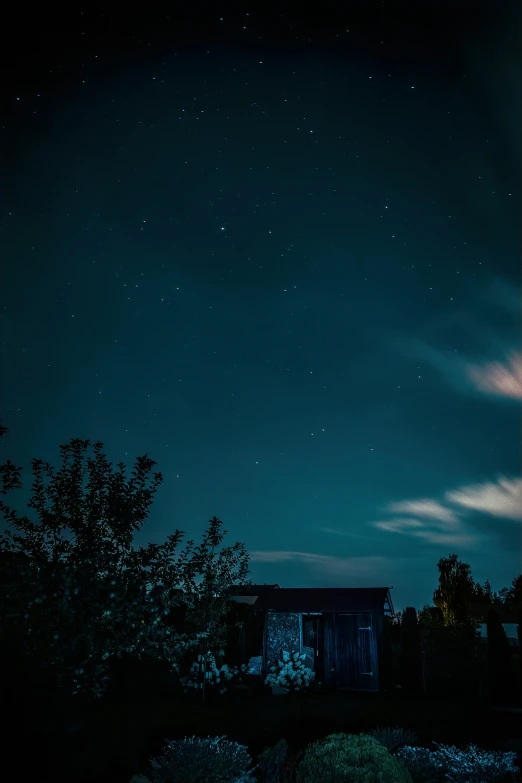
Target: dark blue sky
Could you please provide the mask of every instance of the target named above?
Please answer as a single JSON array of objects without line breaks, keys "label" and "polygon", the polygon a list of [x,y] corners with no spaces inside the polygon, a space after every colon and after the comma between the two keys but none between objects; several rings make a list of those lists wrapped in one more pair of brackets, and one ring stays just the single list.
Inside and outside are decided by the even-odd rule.
[{"label": "dark blue sky", "polygon": [[497,590],[522,571],[520,232],[522,160],[519,142],[522,71],[510,5],[494,22],[460,4],[423,24],[413,16],[368,12],[368,19],[331,14],[320,17],[219,11],[205,19],[128,19],[122,29],[117,19],[73,14],[63,23],[67,33],[42,40],[23,28],[3,98],[2,147],[6,163],[1,218],[2,286],[0,291],[2,354],[1,420],[9,428],[1,455],[27,467],[32,457],[58,460],[58,445],[73,437],[101,439],[114,463],[148,452],[165,477],[139,541],[160,541],[177,527],[197,539],[214,513],[224,520],[232,541],[243,540],[251,555],[252,579],[288,586],[392,586],[396,608],[431,602],[439,558],[456,551],[481,582],[488,577]]}]

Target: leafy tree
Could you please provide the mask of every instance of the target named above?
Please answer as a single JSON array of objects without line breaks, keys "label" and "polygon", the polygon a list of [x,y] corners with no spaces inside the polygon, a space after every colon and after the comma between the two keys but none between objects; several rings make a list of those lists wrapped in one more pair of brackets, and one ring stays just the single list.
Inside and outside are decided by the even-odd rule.
[{"label": "leafy tree", "polygon": [[[0,594],[3,610],[0,629],[7,636],[16,629],[25,656],[40,668],[53,674],[55,684],[68,692],[102,696],[108,681],[108,660],[126,653],[139,658],[149,656],[175,664],[186,650],[214,649],[221,641],[222,621],[227,610],[231,588],[236,582],[245,583],[248,572],[248,556],[241,542],[217,551],[227,533],[217,516],[211,520],[199,547],[191,540],[178,552],[184,533],[176,529],[163,543],[134,548],[133,537],[145,522],[163,476],[152,472],[155,462],[145,455],[137,459],[129,479],[126,475],[126,465],[118,462],[116,471],[107,459],[101,443],[73,439],[60,447],[62,467],[58,470],[39,459],[32,459],[32,495],[28,503],[38,521],[20,515],[0,499],[0,510],[9,527],[0,536]],[[0,495],[22,487],[21,469],[9,461],[0,466]],[[182,606],[184,625],[176,627],[168,618]]]},{"label": "leafy tree", "polygon": [[443,611],[444,625],[452,627],[469,622],[469,605],[475,593],[475,584],[472,577],[469,565],[461,562],[456,554],[451,554],[446,558],[441,558],[438,563],[439,575],[439,585],[434,592],[433,597],[434,604]]},{"label": "leafy tree", "polygon": [[422,609],[417,612],[417,616],[418,624],[421,629],[438,628],[442,628],[444,625],[444,616],[441,608],[425,605]]},{"label": "leafy tree", "polygon": [[502,610],[507,610],[516,614],[518,607],[522,605],[522,573],[514,578],[510,587],[503,587],[497,592],[493,591],[488,579],[482,587],[478,582],[475,586],[475,594],[474,599],[483,610],[484,620],[490,608],[494,608],[502,613]]},{"label": "leafy tree", "polygon": [[486,602],[493,603],[495,599],[495,594],[492,589],[489,579],[486,579],[482,587],[478,582],[474,585],[474,596]]},{"label": "leafy tree", "polygon": [[522,607],[522,573],[513,579],[511,586],[507,592],[507,602],[515,606],[515,608]]}]

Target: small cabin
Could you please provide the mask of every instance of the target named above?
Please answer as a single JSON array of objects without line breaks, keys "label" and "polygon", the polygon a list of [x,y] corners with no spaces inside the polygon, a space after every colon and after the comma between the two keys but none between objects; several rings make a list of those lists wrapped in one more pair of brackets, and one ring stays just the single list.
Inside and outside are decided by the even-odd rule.
[{"label": "small cabin", "polygon": [[305,653],[305,665],[315,671],[315,681],[327,686],[336,686],[346,690],[377,691],[381,689],[391,666],[391,646],[386,619],[392,617],[394,613],[389,587],[361,588],[282,588],[277,585],[251,585],[245,588],[237,587],[233,598],[237,606],[236,619],[241,618],[242,625],[236,637],[236,662],[249,664],[249,671],[263,675],[280,660],[283,651]]}]

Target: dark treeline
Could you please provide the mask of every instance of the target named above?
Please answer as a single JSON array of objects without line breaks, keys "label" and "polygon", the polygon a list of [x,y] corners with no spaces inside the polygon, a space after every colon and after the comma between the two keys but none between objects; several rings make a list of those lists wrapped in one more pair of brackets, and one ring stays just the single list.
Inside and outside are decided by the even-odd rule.
[{"label": "dark treeline", "polygon": [[[391,627],[395,656],[395,676],[402,687],[411,692],[437,693],[442,696],[472,697],[496,704],[514,704],[522,700],[522,672],[521,655],[522,633],[522,574],[514,577],[511,585],[494,592],[488,579],[483,585],[474,581],[468,564],[461,562],[455,553],[439,560],[439,582],[433,594],[433,606],[427,605],[417,612],[412,606],[396,614]],[[506,625],[516,629],[518,638],[507,639]]]}]

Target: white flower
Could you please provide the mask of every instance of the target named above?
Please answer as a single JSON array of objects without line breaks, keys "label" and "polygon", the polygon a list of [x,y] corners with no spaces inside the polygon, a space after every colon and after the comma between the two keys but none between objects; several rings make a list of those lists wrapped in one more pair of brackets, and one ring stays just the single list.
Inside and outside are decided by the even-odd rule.
[{"label": "white flower", "polygon": [[270,667],[269,672],[264,683],[273,687],[278,686],[299,690],[303,685],[308,686],[316,674],[305,666],[299,653],[290,653],[283,651],[283,660],[278,661],[279,670],[278,673],[275,665]]}]

